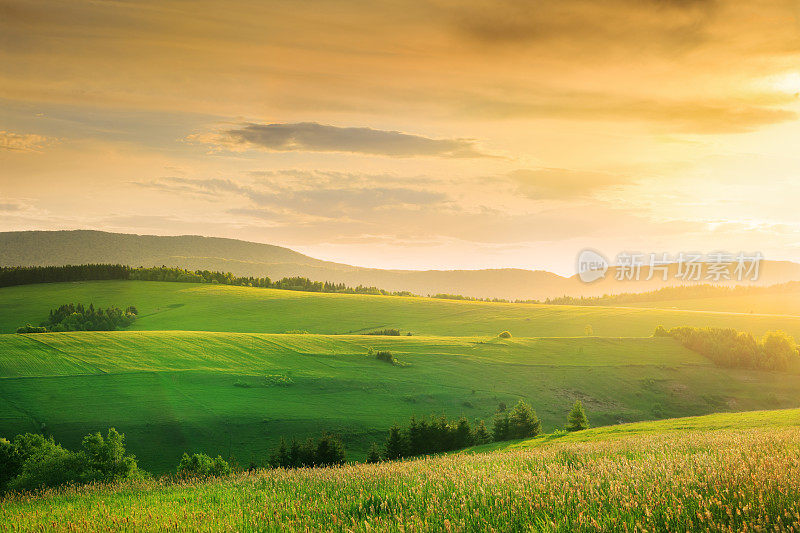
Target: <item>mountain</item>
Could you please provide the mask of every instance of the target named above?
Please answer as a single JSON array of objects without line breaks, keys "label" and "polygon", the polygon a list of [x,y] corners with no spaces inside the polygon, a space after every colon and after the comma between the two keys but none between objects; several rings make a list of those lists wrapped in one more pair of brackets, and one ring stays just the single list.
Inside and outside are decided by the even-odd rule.
[{"label": "mountain", "polygon": [[[241,276],[268,276],[273,279],[289,276],[304,276],[314,280],[359,285],[375,286],[388,290],[406,290],[418,294],[450,293],[476,297],[518,299],[542,299],[561,296],[593,296],[607,293],[648,291],[675,283],[673,266],[668,283],[656,276],[648,282],[645,268],[640,281],[616,281],[613,266],[604,280],[589,284],[581,282],[576,276],[564,277],[547,271],[518,269],[454,270],[432,270],[424,271],[371,269],[316,259],[283,247],[231,239],[196,236],[162,236],[123,234],[84,230],[67,231],[29,231],[0,233],[0,266],[39,266],[93,263],[116,263],[134,266],[176,266],[184,268],[228,271]],[[800,280],[800,265],[788,262],[763,261],[758,285],[765,285]]]}]

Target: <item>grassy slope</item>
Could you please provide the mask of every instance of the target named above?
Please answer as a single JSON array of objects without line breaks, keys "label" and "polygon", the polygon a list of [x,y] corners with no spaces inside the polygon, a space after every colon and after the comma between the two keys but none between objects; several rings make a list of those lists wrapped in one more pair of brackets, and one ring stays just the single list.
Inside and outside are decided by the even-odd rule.
[{"label": "grassy slope", "polygon": [[639,530],[795,530],[800,528],[800,463],[796,460],[800,447],[800,409],[784,411],[734,414],[594,429],[574,435],[579,442],[547,442],[537,438],[537,446],[473,455],[462,454],[407,462],[349,466],[339,469],[308,469],[246,473],[219,480],[195,480],[184,483],[142,482],[54,491],[37,496],[12,496],[0,504],[0,525],[16,531],[41,530],[87,531],[115,529],[158,529],[272,531],[344,530],[351,531],[481,531],[485,530],[522,531],[533,529],[556,531]]},{"label": "grassy slope", "polygon": [[[263,458],[279,437],[335,430],[342,433],[354,458],[360,458],[371,440],[381,441],[392,421],[404,421],[412,414],[447,413],[450,417],[489,418],[500,401],[511,404],[522,396],[534,405],[548,430],[560,424],[574,399],[582,398],[594,425],[735,409],[794,406],[800,404],[800,376],[718,369],[704,358],[665,338],[515,338],[503,341],[486,337],[397,337],[252,334],[195,332],[85,332],[29,335],[0,335],[0,435],[39,430],[42,424],[60,440],[73,447],[85,433],[113,425],[128,435],[130,447],[141,459],[144,467],[160,471],[173,466],[184,449],[234,456],[242,463]],[[366,357],[367,348],[389,349],[409,367],[396,367]],[[266,374],[290,374],[295,383],[287,387],[264,385]],[[237,381],[253,385],[249,388],[234,386]]]},{"label": "grassy slope", "polygon": [[397,327],[415,334],[449,336],[495,335],[507,329],[515,336],[583,336],[587,325],[591,325],[596,336],[649,336],[658,324],[668,327],[684,325],[732,327],[761,334],[771,329],[782,329],[800,339],[800,316],[780,316],[686,311],[671,309],[651,309],[504,304],[412,298],[306,293],[265,289],[177,283],[107,281],[32,285],[0,289],[0,333],[9,333],[26,322],[37,324],[45,318],[50,309],[64,303],[74,302],[93,303],[99,307],[136,305],[142,316],[133,329],[146,330],[191,330],[278,333],[299,329],[322,334],[347,334],[388,327]]}]

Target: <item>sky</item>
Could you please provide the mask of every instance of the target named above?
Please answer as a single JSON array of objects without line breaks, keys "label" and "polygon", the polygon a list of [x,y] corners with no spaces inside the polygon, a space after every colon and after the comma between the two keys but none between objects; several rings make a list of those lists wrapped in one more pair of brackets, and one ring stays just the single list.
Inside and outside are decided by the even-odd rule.
[{"label": "sky", "polygon": [[800,260],[800,0],[433,0],[405,1],[317,0],[151,1],[129,0],[0,0],[0,231],[39,229],[88,229],[161,235],[200,234],[282,245],[322,259],[378,268],[434,269],[519,267],[572,274],[579,250],[589,247],[612,257],[621,252],[761,252],[769,259]]}]

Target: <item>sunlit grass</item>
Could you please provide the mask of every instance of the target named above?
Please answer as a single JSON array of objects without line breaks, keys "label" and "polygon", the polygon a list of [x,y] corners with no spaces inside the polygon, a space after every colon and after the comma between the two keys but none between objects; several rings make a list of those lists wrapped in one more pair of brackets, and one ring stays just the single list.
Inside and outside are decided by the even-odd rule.
[{"label": "sunlit grass", "polygon": [[673,432],[628,436],[619,439],[553,444],[541,447],[468,455],[464,454],[377,465],[351,465],[340,468],[263,471],[239,474],[225,479],[188,482],[148,481],[110,486],[74,488],[34,495],[13,495],[1,503],[0,526],[13,530],[88,531],[112,529],[146,530],[249,531],[509,531],[546,530],[559,531],[708,530],[733,529],[792,530],[800,527],[800,430],[794,426],[736,430]]}]

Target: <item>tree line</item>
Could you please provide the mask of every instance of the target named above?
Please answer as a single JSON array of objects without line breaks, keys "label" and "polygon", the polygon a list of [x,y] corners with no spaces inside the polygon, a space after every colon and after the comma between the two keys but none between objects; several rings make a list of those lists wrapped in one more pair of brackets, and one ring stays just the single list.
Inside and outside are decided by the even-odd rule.
[{"label": "tree line", "polygon": [[229,272],[202,270],[191,270],[175,267],[131,267],[122,265],[100,264],[89,264],[46,267],[0,267],[0,287],[41,283],[102,280],[132,280],[218,284],[312,292],[401,296],[415,296],[409,291],[388,291],[372,286],[359,285],[354,287],[341,283],[313,281],[305,277],[285,277],[273,282],[269,277],[237,276]]},{"label": "tree line", "polygon": [[657,337],[673,337],[684,346],[709,358],[718,366],[761,370],[784,371],[793,363],[797,363],[800,358],[800,352],[794,340],[783,331],[771,331],[758,339],[748,332],[740,332],[731,328],[703,328],[684,326],[667,330],[662,326],[658,326],[653,335]]},{"label": "tree line", "polygon": [[[412,416],[405,427],[395,424],[390,428],[381,455],[377,446],[373,443],[367,458],[367,462],[376,462],[380,460],[395,460],[410,457],[452,451],[487,443],[535,437],[541,433],[541,423],[534,410],[524,400],[519,400],[513,409],[509,410],[502,403],[492,421],[492,429],[488,429],[484,420],[479,420],[473,428],[468,419],[463,416],[456,420],[450,420],[444,415],[418,419]],[[580,401],[576,401],[568,416],[565,428],[569,431],[576,431],[588,428],[589,423]]]},{"label": "tree line", "polygon": [[[99,432],[85,435],[78,450],[70,450],[55,442],[52,437],[29,433],[18,435],[10,440],[0,437],[0,494],[11,491],[25,491],[53,487],[149,477],[149,473],[139,468],[136,458],[125,450],[125,435],[110,427],[105,436]],[[453,421],[444,416],[418,419],[412,416],[407,426],[402,428],[396,424],[391,427],[382,451],[373,441],[365,461],[371,463],[456,450],[488,442],[534,437],[541,432],[541,422],[528,404],[520,400],[510,412],[501,404],[490,432],[482,419],[473,428],[465,416]],[[323,433],[320,437],[307,439],[303,444],[293,438],[288,444],[284,438],[270,454],[265,466],[273,468],[330,467],[346,464],[347,456],[345,447],[338,435]],[[234,471],[232,465],[220,456],[213,458],[203,453],[183,453],[174,473],[179,478],[224,476]],[[589,424],[579,400],[568,415],[566,430],[573,431],[589,428]],[[254,470],[258,466],[251,462],[249,469]]]}]

